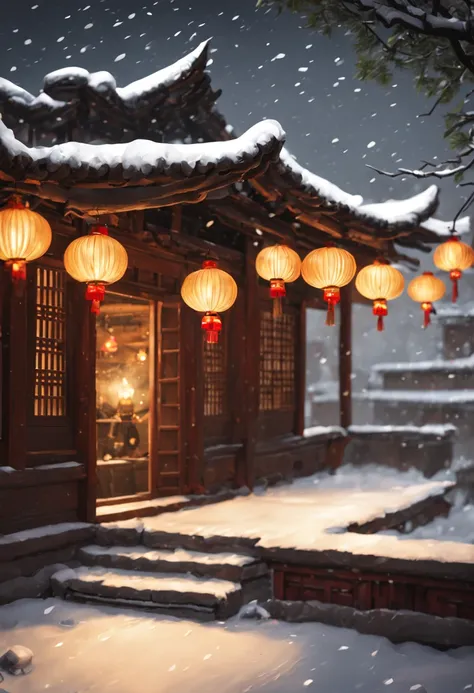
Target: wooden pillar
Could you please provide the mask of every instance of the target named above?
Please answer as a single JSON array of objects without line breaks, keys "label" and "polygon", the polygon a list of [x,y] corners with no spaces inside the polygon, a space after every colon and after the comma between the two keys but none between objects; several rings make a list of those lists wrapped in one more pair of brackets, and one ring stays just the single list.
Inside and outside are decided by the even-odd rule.
[{"label": "wooden pillar", "polygon": [[73,372],[69,372],[70,377],[74,377],[74,389],[76,401],[76,428],[77,432],[76,443],[79,461],[85,466],[86,478],[82,486],[79,502],[80,519],[89,522],[94,522],[96,517],[97,483],[96,418],[96,379],[95,375],[96,353],[96,336],[95,317],[90,311],[90,303],[84,299],[84,286],[71,283],[71,291],[74,291],[74,302],[77,318],[76,347]]},{"label": "wooden pillar", "polygon": [[203,336],[200,325],[200,315],[183,304],[181,310],[181,371],[183,382],[183,423],[183,436],[182,445],[184,461],[184,491],[188,493],[199,493],[204,491],[203,480],[204,449],[203,430],[204,407],[203,390]]},{"label": "wooden pillar", "polygon": [[255,268],[255,261],[258,250],[254,245],[252,239],[248,238],[246,242],[245,267],[245,285],[244,289],[245,301],[245,320],[242,326],[243,344],[243,383],[245,395],[243,401],[244,407],[242,413],[243,430],[244,434],[242,456],[238,461],[236,477],[238,485],[246,485],[252,489],[254,485],[255,473],[255,456],[258,428],[259,400],[260,348],[260,313],[258,283],[258,278]]},{"label": "wooden pillar", "polygon": [[306,344],[306,302],[302,301],[300,305],[296,323],[296,330],[295,341],[296,345],[295,356],[295,435],[303,436],[305,426],[305,413],[306,391]]},{"label": "wooden pillar", "polygon": [[341,289],[340,314],[339,339],[339,391],[340,413],[340,425],[344,428],[348,428],[352,422],[352,310],[351,287],[347,286]]},{"label": "wooden pillar", "polygon": [[4,292],[4,329],[2,337],[4,352],[3,415],[6,459],[5,463],[14,469],[23,470],[26,465],[27,443],[27,409],[31,396],[29,391],[28,374],[30,370],[28,366],[27,301],[27,287],[23,286],[20,292],[16,291],[11,280],[9,269],[4,266],[5,274],[3,278]]}]

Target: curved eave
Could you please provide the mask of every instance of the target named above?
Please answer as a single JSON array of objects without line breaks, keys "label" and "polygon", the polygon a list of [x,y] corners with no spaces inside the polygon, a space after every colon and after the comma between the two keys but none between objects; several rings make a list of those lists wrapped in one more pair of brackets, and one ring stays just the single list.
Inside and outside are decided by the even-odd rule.
[{"label": "curved eave", "polygon": [[183,202],[198,202],[204,200],[208,193],[264,171],[270,163],[278,158],[285,135],[278,122],[265,120],[252,127],[239,138],[225,142],[171,145],[144,140],[137,140],[128,144],[95,145],[72,142],[46,147],[30,148],[16,139],[13,132],[0,121],[0,172],[6,188],[15,188],[20,192],[35,194],[39,197],[66,204],[67,209],[104,213],[156,207]]}]

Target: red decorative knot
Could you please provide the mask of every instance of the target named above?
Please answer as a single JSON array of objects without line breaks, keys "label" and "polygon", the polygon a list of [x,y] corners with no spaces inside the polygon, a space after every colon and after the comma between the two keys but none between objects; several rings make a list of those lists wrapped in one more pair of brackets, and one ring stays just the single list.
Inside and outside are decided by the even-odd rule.
[{"label": "red decorative knot", "polygon": [[[422,302],[421,307],[424,313],[424,317],[423,328],[425,329],[429,326],[431,322],[431,317],[430,319],[431,314],[433,311],[433,307],[431,302]],[[428,274],[433,274],[431,273],[425,273]]]},{"label": "red decorative knot", "polygon": [[104,235],[108,236],[108,230],[107,226],[103,225],[94,225],[96,226],[92,226],[90,231],[90,235]]},{"label": "red decorative knot", "polygon": [[203,264],[202,265],[202,269],[204,269],[217,268],[217,264],[216,261],[207,259],[209,260],[204,260]]},{"label": "red decorative knot", "polygon": [[206,332],[206,339],[207,343],[217,343],[218,341],[219,332],[222,330],[222,321],[220,317],[217,313],[208,312],[204,314],[202,319],[201,324],[202,329]]},{"label": "red decorative knot", "polygon": [[270,282],[270,295],[272,299],[276,299],[280,298],[280,299],[286,296],[286,292],[285,283],[282,279],[271,279]]},{"label": "red decorative knot", "polygon": [[86,300],[91,300],[91,313],[98,315],[100,312],[100,303],[104,300],[105,294],[105,285],[101,283],[88,283],[86,290]]},{"label": "red decorative knot", "polygon": [[377,329],[379,332],[384,330],[384,317],[386,317],[388,313],[387,303],[385,299],[377,299],[373,301],[373,315],[378,317],[377,324]]},{"label": "red decorative knot", "polygon": [[26,260],[12,260],[7,263],[10,267],[12,280],[15,283],[22,282],[26,281]]},{"label": "red decorative knot", "polygon": [[328,303],[327,315],[326,320],[326,325],[331,326],[335,326],[335,307],[340,301],[340,289],[337,287],[331,286],[325,288],[323,295],[324,300]]},{"label": "red decorative knot", "polygon": [[456,304],[459,294],[458,283],[462,276],[461,270],[455,269],[450,271],[450,278],[452,282],[452,302]]},{"label": "red decorative knot", "polygon": [[270,279],[270,296],[273,301],[273,317],[277,318],[282,316],[282,300],[286,295],[286,289],[284,280],[278,278]]}]

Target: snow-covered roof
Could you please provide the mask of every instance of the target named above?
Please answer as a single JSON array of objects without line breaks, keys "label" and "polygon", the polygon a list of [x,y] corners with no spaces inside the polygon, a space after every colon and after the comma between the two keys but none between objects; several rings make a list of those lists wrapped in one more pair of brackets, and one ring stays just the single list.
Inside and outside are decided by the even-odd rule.
[{"label": "snow-covered roof", "polygon": [[[229,141],[194,144],[170,144],[139,140],[123,144],[92,144],[68,142],[47,147],[29,147],[16,139],[14,133],[0,120],[0,169],[15,182],[15,188],[20,192],[30,192],[55,201],[64,201],[72,208],[101,213],[124,211],[127,201],[140,209],[139,201],[149,200],[148,206],[160,206],[171,197],[181,201],[195,202],[205,198],[208,192],[241,179],[257,170],[262,170],[278,156],[285,134],[277,121],[265,120],[255,125],[240,137]],[[131,196],[122,187],[80,188],[69,188],[85,184],[118,185],[138,188],[138,194]],[[53,182],[68,187],[49,186]]]},{"label": "snow-covered roof", "polygon": [[36,96],[6,79],[0,77],[0,110],[7,116],[20,117],[28,124],[36,124],[40,119],[62,121],[61,124],[76,117],[76,106],[81,101],[86,101],[96,109],[100,111],[108,110],[124,116],[144,117],[152,110],[158,108],[156,115],[159,119],[160,111],[167,111],[171,106],[176,114],[184,103],[195,100],[201,103],[207,98],[212,105],[218,95],[211,91],[209,78],[205,71],[209,41],[204,41],[191,52],[174,63],[123,87],[118,87],[115,79],[112,74],[106,71],[91,72],[81,67],[65,67],[47,74],[43,82],[43,92]]},{"label": "snow-covered roof", "polygon": [[[17,183],[18,192],[39,196],[80,212],[118,212],[188,202],[202,202],[210,191],[229,187],[239,180],[249,179],[261,198],[232,191],[232,195],[212,199],[212,211],[228,226],[253,232],[258,228],[281,238],[304,239],[306,247],[321,245],[331,236],[354,251],[363,246],[387,254],[392,259],[408,259],[398,253],[393,244],[426,250],[449,232],[452,223],[431,218],[438,205],[438,189],[434,185],[408,199],[365,204],[362,196],[349,193],[299,164],[287,149],[282,149],[285,134],[275,121],[267,120],[234,139],[233,130],[213,105],[219,93],[212,90],[206,68],[209,41],[205,41],[175,63],[122,87],[118,86],[113,75],[105,71],[90,72],[80,67],[68,67],[49,73],[44,79],[44,92],[36,97],[8,80],[0,79],[0,106],[5,122],[0,124],[0,170]],[[77,121],[77,109],[82,106],[89,115],[87,135],[93,141],[117,142],[109,144],[87,144],[73,141],[48,147],[27,147],[8,130],[8,125],[24,131],[23,122],[34,127],[39,141],[60,124]],[[155,142],[157,131],[179,122],[180,133],[169,136],[174,141],[186,139],[183,133],[192,121],[193,139],[202,134],[203,142],[198,144],[165,144]],[[148,131],[150,139],[139,139],[126,143],[119,142],[125,128],[128,133]],[[457,233],[468,231],[469,218],[456,222]],[[283,212],[290,212],[294,223],[280,218]],[[136,188],[133,192],[120,190],[117,185]],[[104,184],[115,189],[90,189]]]},{"label": "snow-covered roof", "polygon": [[435,360],[414,362],[388,363],[383,363],[377,364],[372,367],[373,371],[379,373],[416,372],[435,372],[444,371],[448,372],[461,371],[474,371],[474,355],[463,358],[448,360],[439,359]]}]

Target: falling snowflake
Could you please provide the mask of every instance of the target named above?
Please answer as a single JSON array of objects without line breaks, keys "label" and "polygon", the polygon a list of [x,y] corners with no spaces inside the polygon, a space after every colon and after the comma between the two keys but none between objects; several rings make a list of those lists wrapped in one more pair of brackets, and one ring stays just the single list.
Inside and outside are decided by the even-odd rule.
[{"label": "falling snowflake", "polygon": [[93,23],[89,23],[84,26],[85,31],[86,30],[91,29],[93,27]]},{"label": "falling snowflake", "polygon": [[121,53],[123,54],[119,54],[114,60],[114,62],[118,62],[122,60],[126,57],[126,53]]},{"label": "falling snowflake", "polygon": [[306,72],[308,69],[308,67],[299,67],[298,70],[300,72]]},{"label": "falling snowflake", "polygon": [[372,141],[368,143],[367,148],[369,149],[373,148],[376,144],[376,142],[374,141]]},{"label": "falling snowflake", "polygon": [[284,53],[279,53],[271,59],[271,62],[282,59],[286,57],[286,54]]}]

